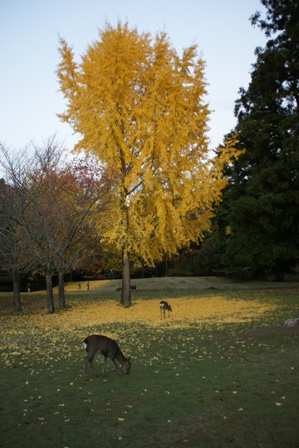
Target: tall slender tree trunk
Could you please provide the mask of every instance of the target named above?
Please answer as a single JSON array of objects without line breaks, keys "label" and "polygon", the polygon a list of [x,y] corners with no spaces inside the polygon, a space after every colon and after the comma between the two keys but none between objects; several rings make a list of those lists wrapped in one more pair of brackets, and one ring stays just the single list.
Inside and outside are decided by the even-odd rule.
[{"label": "tall slender tree trunk", "polygon": [[58,273],[58,285],[59,303],[59,308],[61,309],[65,309],[65,299],[64,280],[64,272],[59,270]]},{"label": "tall slender tree trunk", "polygon": [[22,310],[21,305],[20,286],[20,276],[19,272],[13,272],[12,278],[13,282],[13,303],[17,312],[21,312]]},{"label": "tall slender tree trunk", "polygon": [[47,268],[45,276],[46,280],[46,288],[47,300],[48,310],[49,314],[53,314],[55,311],[53,296],[52,276],[52,272],[51,269]]},{"label": "tall slender tree trunk", "polygon": [[129,259],[127,255],[123,254],[122,265],[122,282],[121,299],[120,303],[125,307],[127,307],[131,306],[131,298],[130,277],[130,263]]}]

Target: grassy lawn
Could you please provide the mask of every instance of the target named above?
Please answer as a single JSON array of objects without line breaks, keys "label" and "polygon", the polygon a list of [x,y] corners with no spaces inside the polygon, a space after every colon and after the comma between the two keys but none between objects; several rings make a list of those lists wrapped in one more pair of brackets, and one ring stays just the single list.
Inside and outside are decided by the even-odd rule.
[{"label": "grassy lawn", "polygon": [[[47,315],[45,293],[24,294],[22,315],[16,315],[11,309],[11,296],[0,293],[0,447],[78,448],[189,447],[198,448],[239,447],[294,448],[298,446],[299,388],[299,361],[298,328],[287,330],[281,324],[285,319],[298,315],[298,289],[269,290],[189,291],[139,291],[131,308],[123,309],[118,304],[118,293],[110,292],[100,296],[96,291],[67,292],[68,311]],[[118,376],[113,365],[108,359],[106,376],[94,377],[88,365],[88,379],[84,381],[82,366],[85,353],[81,346],[82,340],[91,333],[105,334],[116,339],[125,355],[131,356],[132,366],[130,375]],[[169,301],[174,309],[171,318],[160,321],[159,301],[163,299]],[[102,361],[99,356],[95,364],[100,374]]]}]

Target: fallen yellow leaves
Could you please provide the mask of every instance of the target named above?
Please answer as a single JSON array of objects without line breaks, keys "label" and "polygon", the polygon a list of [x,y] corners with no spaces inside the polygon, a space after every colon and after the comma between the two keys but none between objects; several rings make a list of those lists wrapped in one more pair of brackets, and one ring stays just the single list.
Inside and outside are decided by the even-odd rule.
[{"label": "fallen yellow leaves", "polygon": [[[102,301],[88,301],[68,300],[72,308],[66,312],[58,312],[52,315],[36,313],[11,316],[6,320],[5,316],[0,316],[0,326],[1,330],[0,343],[2,347],[1,360],[7,367],[11,367],[14,363],[27,365],[32,357],[31,351],[44,353],[45,349],[34,342],[38,338],[42,337],[47,344],[48,356],[43,362],[50,370],[53,366],[53,353],[59,345],[61,354],[65,358],[72,358],[73,355],[69,349],[68,345],[61,344],[61,334],[70,334],[75,339],[82,338],[88,334],[104,332],[105,335],[114,339],[119,336],[111,324],[128,324],[127,332],[132,333],[141,325],[154,329],[155,333],[151,338],[157,337],[161,340],[168,331],[177,328],[183,329],[195,325],[202,327],[215,326],[219,328],[226,324],[246,322],[258,319],[275,311],[277,306],[268,304],[260,300],[227,299],[221,295],[207,298],[184,298],[168,299],[173,311],[168,319],[160,319],[159,300],[145,300],[135,301],[131,307],[125,309],[117,302],[112,300]],[[147,348],[139,340],[138,345],[140,352],[145,353]],[[39,373],[30,368],[31,375]],[[5,350],[5,344],[9,344],[10,350]],[[26,346],[20,343],[27,340]],[[107,328],[111,325],[111,333]],[[155,361],[154,357],[151,362]]]},{"label": "fallen yellow leaves", "polygon": [[[40,331],[44,334],[48,330],[55,339],[55,329],[68,331],[79,330],[83,327],[91,328],[110,323],[132,323],[164,328],[181,328],[193,324],[200,324],[205,325],[209,323],[218,324],[245,322],[260,317],[266,313],[273,311],[278,307],[257,301],[234,300],[216,296],[212,298],[183,298],[168,300],[174,309],[169,318],[164,319],[160,318],[159,304],[160,300],[135,301],[130,308],[124,308],[114,301],[110,300],[104,301],[81,302],[73,301],[71,311],[50,315],[46,314],[22,315],[15,316],[14,327],[10,321],[7,327],[11,337],[15,336],[22,337],[22,329],[26,327],[26,333]],[[6,325],[5,317],[1,315],[0,319],[4,333]]]}]

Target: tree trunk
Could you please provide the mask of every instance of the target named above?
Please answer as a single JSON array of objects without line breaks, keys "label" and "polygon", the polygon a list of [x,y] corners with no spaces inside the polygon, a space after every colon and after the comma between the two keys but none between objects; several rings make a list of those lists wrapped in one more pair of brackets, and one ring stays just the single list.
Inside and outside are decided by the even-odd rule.
[{"label": "tree trunk", "polygon": [[129,258],[125,255],[123,255],[122,266],[122,282],[121,299],[120,303],[125,307],[127,307],[131,306],[131,298],[130,277],[130,263]]},{"label": "tree trunk", "polygon": [[50,269],[49,268],[46,272],[45,279],[46,277],[46,288],[47,298],[48,310],[49,314],[53,314],[55,312],[53,296],[52,279],[52,273]]},{"label": "tree trunk", "polygon": [[58,284],[59,302],[59,308],[61,309],[65,309],[65,299],[64,280],[64,275],[63,271],[58,271]]},{"label": "tree trunk", "polygon": [[20,274],[14,272],[12,277],[13,283],[13,303],[17,312],[21,312],[22,310],[21,306],[20,289]]}]

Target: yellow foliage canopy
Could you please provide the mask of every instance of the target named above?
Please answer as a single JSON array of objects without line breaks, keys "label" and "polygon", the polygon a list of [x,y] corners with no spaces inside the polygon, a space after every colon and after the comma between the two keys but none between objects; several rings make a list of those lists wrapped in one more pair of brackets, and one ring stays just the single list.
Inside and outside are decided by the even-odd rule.
[{"label": "yellow foliage canopy", "polygon": [[207,136],[209,111],[204,99],[206,92],[206,83],[204,77],[204,62],[197,54],[197,46],[193,45],[184,49],[181,58],[171,45],[166,33],[162,32],[153,37],[149,34],[139,34],[136,29],[129,29],[128,24],[119,24],[114,28],[109,24],[99,32],[99,40],[90,45],[79,64],[75,63],[73,52],[65,40],[61,39],[59,48],[61,59],[57,72],[61,89],[68,102],[66,110],[59,118],[67,122],[82,136],[75,149],[95,154],[101,164],[113,168],[117,174],[118,182],[114,189],[114,204],[105,218],[107,223],[105,234],[106,241],[123,252],[128,259],[135,255],[149,264],[160,258],[163,253],[175,253],[178,248],[197,240],[209,226],[213,206],[220,201],[220,194],[225,185],[222,175],[223,166],[238,155],[233,142],[229,142],[216,159],[211,161],[208,157],[208,141]]}]

